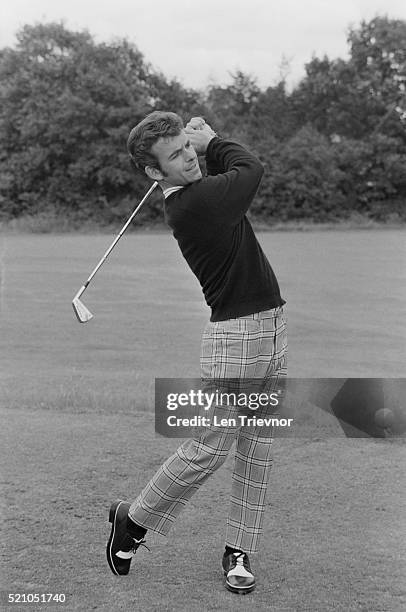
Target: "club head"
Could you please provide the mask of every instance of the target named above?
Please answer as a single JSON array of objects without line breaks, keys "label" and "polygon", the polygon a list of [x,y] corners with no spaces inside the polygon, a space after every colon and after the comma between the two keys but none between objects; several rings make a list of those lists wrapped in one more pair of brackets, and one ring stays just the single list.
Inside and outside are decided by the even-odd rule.
[{"label": "club head", "polygon": [[84,323],[88,322],[89,320],[93,318],[92,314],[79,298],[75,297],[72,302],[72,305],[77,318],[79,322]]}]

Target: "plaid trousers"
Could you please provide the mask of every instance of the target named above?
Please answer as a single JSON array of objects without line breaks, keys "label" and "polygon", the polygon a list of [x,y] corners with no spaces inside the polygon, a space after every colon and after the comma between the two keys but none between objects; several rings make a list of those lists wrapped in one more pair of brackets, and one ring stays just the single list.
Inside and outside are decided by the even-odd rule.
[{"label": "plaid trousers", "polygon": [[[139,525],[165,535],[190,498],[216,469],[224,462],[234,442],[236,446],[226,533],[226,545],[249,553],[258,551],[258,542],[262,527],[266,493],[272,461],[271,456],[272,431],[258,426],[237,425],[241,421],[236,417],[242,410],[237,406],[215,405],[211,417],[226,418],[227,426],[214,425],[212,418],[210,426],[198,429],[195,436],[182,444],[173,455],[166,460],[130,507],[129,516]],[[282,307],[220,322],[209,322],[204,330],[201,349],[201,370],[203,379],[219,381],[228,379],[239,380],[244,379],[271,380],[275,390],[279,376],[286,376],[287,341],[285,320]],[[255,411],[255,416],[264,417],[270,414],[268,406]]]}]

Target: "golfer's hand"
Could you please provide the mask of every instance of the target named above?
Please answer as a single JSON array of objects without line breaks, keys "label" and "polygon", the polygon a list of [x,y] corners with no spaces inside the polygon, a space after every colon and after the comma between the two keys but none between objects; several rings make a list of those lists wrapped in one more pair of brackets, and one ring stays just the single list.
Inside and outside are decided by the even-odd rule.
[{"label": "golfer's hand", "polygon": [[185,131],[188,135],[191,143],[197,154],[205,154],[209,142],[217,135],[202,117],[193,117],[188,123],[185,128]]},{"label": "golfer's hand", "polygon": [[206,124],[205,120],[201,117],[193,117],[187,124],[185,128],[185,130],[191,129],[195,130],[199,130],[203,128]]}]

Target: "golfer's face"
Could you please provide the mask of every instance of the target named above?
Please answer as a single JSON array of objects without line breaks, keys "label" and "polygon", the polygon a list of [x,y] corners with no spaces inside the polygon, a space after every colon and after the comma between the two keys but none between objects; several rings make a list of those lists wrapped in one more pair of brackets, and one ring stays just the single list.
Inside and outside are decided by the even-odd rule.
[{"label": "golfer's face", "polygon": [[197,155],[193,147],[190,142],[188,135],[183,131],[177,136],[165,138],[160,138],[152,147],[152,151],[160,165],[165,182],[175,186],[182,185],[186,185],[200,179],[202,176],[198,162]]}]

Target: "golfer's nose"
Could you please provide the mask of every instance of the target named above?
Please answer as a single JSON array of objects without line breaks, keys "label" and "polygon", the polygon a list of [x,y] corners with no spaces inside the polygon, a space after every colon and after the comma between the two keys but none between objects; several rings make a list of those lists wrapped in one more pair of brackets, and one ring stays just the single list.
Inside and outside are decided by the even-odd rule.
[{"label": "golfer's nose", "polygon": [[193,148],[192,147],[186,148],[185,146],[183,150],[184,156],[184,160],[188,162],[188,161],[192,161],[195,157],[195,152]]}]

